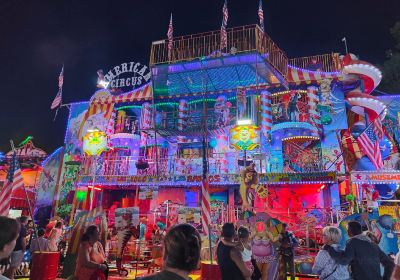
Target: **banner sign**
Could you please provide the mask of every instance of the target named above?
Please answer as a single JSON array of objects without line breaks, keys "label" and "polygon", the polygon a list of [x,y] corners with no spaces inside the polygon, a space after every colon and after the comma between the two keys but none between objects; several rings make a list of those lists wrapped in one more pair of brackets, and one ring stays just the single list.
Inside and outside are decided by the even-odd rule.
[{"label": "banner sign", "polygon": [[[95,176],[95,182],[93,182],[93,176],[81,176],[78,180],[78,185],[82,186],[95,184],[100,185],[125,185],[129,186],[136,185],[153,185],[156,183],[159,185],[168,185],[175,186],[182,184],[186,186],[191,185],[200,185],[202,180],[202,175],[162,175],[160,176]],[[259,174],[259,184],[287,184],[310,183],[336,183],[336,172],[316,172],[314,173],[275,173]],[[241,179],[239,174],[226,174],[222,175],[209,175],[208,180],[211,185],[226,184],[240,184]]]},{"label": "banner sign", "polygon": [[337,179],[336,178],[336,172],[317,172],[313,173],[275,173],[259,174],[260,178],[259,182],[266,184],[281,184],[290,183],[294,184],[299,183],[335,183]]},{"label": "banner sign", "polygon": [[201,216],[200,207],[182,207],[178,208],[178,223],[182,223],[199,224],[201,223]]},{"label": "banner sign", "polygon": [[154,186],[148,186],[140,188],[139,193],[139,200],[152,199],[156,199],[158,195],[158,187]]},{"label": "banner sign", "polygon": [[351,179],[352,183],[361,184],[396,184],[400,183],[400,172],[398,171],[379,172],[363,171],[354,171],[356,172],[351,172]]},{"label": "banner sign", "polygon": [[114,67],[101,77],[106,83],[107,87],[112,88],[130,89],[139,87],[148,82],[151,77],[151,73],[149,67],[138,62],[126,62],[128,63],[123,63]]}]

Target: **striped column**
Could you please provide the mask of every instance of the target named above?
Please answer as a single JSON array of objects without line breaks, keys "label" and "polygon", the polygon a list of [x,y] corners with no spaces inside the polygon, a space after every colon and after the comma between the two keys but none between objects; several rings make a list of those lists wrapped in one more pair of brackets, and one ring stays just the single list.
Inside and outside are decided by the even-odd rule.
[{"label": "striped column", "polygon": [[181,131],[185,130],[187,125],[188,111],[188,105],[187,100],[183,99],[182,98],[179,102],[178,109],[178,114],[177,127],[179,131]]},{"label": "striped column", "polygon": [[265,137],[267,137],[267,136],[271,130],[272,126],[272,122],[271,101],[271,94],[267,91],[262,91],[260,95],[261,111],[261,130]]},{"label": "striped column", "polygon": [[143,103],[141,111],[141,128],[144,129],[148,129],[152,127],[152,111],[150,103],[146,102],[147,103]]},{"label": "striped column", "polygon": [[311,86],[307,88],[307,93],[308,107],[309,111],[310,123],[317,128],[319,136],[320,135],[322,134],[322,126],[320,117],[320,113],[317,111],[317,107],[319,100],[318,94],[318,90],[315,86]]},{"label": "striped column", "polygon": [[208,180],[207,178],[202,180],[201,197],[201,210],[202,226],[205,234],[207,237],[210,233],[209,232],[209,226],[211,222],[211,214],[210,197]]},{"label": "striped column", "polygon": [[113,110],[107,126],[106,132],[107,136],[109,136],[113,134],[114,134],[115,128],[115,124],[116,112],[117,111]]}]

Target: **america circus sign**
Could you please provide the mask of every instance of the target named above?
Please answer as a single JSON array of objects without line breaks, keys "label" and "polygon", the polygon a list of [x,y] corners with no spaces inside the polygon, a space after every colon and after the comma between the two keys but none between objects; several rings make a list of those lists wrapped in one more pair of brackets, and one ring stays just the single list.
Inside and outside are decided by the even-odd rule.
[{"label": "america circus sign", "polygon": [[121,64],[114,67],[105,74],[104,75],[104,81],[108,83],[108,88],[126,88],[124,87],[136,88],[140,86],[149,81],[151,77],[151,73],[149,67],[138,62],[126,62]]}]

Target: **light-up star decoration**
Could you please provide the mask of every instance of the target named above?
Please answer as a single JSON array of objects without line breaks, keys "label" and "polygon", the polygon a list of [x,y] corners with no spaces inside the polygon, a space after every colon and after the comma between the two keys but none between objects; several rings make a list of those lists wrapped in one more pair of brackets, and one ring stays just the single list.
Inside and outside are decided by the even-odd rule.
[{"label": "light-up star decoration", "polygon": [[231,137],[230,138],[230,142],[231,146],[237,150],[242,151],[246,150],[248,151],[252,150],[258,146],[259,144],[259,138],[260,128],[254,125],[237,125],[230,130]]}]

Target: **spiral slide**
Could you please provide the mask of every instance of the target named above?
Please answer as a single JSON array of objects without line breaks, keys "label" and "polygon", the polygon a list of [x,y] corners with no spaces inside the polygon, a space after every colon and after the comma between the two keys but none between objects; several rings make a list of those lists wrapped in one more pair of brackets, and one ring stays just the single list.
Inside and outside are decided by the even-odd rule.
[{"label": "spiral slide", "polygon": [[[371,95],[372,91],[378,86],[382,79],[382,75],[379,69],[372,65],[366,62],[358,60],[354,55],[348,54],[343,59],[343,79],[344,83],[356,85],[356,88],[347,92],[345,97],[351,111],[358,115],[360,120],[367,118],[367,124],[375,120],[379,117],[382,121],[385,117],[387,112],[386,105]],[[357,160],[353,168],[354,170],[363,171],[377,171],[376,167],[368,157],[364,155],[363,157]],[[379,144],[381,153],[382,161],[390,156],[391,144],[389,139],[384,134],[383,137]],[[376,185],[375,187],[378,191],[381,198],[392,198],[387,194],[392,194],[392,191],[397,187],[394,185]],[[362,122],[356,122],[349,128],[353,137],[357,137],[366,129],[366,123]]]},{"label": "spiral slide", "polygon": [[381,71],[370,63],[359,60],[352,54],[348,54],[343,59],[343,77],[345,82],[360,82],[360,86],[356,89],[347,93],[346,96],[346,100],[352,108],[352,111],[363,116],[367,115],[369,120],[375,120],[379,115],[381,120],[385,119],[386,111],[386,106],[381,102],[369,94],[378,86],[381,81],[382,77]]}]

